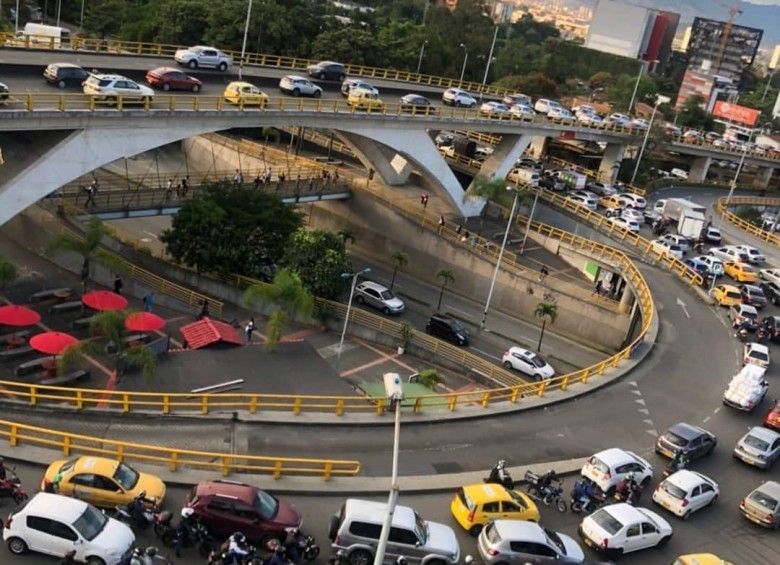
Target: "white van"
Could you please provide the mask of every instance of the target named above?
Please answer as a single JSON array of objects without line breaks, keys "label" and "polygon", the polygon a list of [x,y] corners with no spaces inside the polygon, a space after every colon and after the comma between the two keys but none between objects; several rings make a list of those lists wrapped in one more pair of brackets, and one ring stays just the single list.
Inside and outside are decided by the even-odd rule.
[{"label": "white van", "polygon": [[562,107],[560,103],[556,101],[542,98],[537,100],[534,106],[534,110],[539,113],[546,115],[554,108],[561,109]]},{"label": "white van", "polygon": [[43,47],[49,47],[60,48],[62,44],[69,45],[71,33],[68,28],[35,23],[27,23],[22,31],[17,34],[17,41],[29,42],[30,45],[39,45]]},{"label": "white van", "polygon": [[509,180],[519,184],[527,184],[534,187],[538,187],[540,175],[537,171],[526,168],[515,168],[508,175]]}]

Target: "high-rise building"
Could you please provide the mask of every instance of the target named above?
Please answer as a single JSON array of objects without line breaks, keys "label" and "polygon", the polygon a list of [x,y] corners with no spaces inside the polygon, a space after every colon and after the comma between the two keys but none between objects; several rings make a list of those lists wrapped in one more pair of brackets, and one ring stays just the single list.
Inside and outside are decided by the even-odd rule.
[{"label": "high-rise building", "polygon": [[687,49],[688,63],[688,69],[694,72],[723,77],[730,79],[738,84],[744,69],[753,63],[763,35],[763,30],[736,25],[732,25],[729,31],[728,23],[696,17],[693,23]]},{"label": "high-rise building", "polygon": [[776,44],[770,59],[768,66],[769,69],[774,71],[777,67],[779,61],[780,63],[780,44]]},{"label": "high-rise building", "polygon": [[598,0],[593,12],[593,16],[585,43],[585,47],[627,57],[657,62],[648,69],[662,74],[668,62],[679,19],[679,14],[625,3],[612,0]]}]

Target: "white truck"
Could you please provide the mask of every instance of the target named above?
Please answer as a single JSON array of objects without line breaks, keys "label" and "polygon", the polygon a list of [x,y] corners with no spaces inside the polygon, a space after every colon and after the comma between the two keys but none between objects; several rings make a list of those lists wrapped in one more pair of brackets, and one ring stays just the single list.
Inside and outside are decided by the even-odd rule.
[{"label": "white truck", "polygon": [[568,188],[575,190],[580,190],[585,189],[588,178],[586,175],[570,170],[563,170],[558,172],[558,177]]},{"label": "white truck", "polygon": [[692,240],[698,239],[702,234],[705,226],[706,220],[704,215],[698,212],[694,212],[685,210],[679,217],[677,229],[678,234]]},{"label": "white truck", "polygon": [[23,45],[40,46],[46,48],[52,48],[59,49],[64,44],[69,45],[70,39],[70,30],[67,28],[30,22],[24,25],[24,29],[17,33],[14,43],[18,45]]},{"label": "white truck", "polygon": [[723,403],[727,405],[742,411],[750,412],[762,401],[768,390],[768,383],[765,377],[766,369],[753,364],[746,364],[732,379],[725,391],[723,397]]},{"label": "white truck", "polygon": [[659,199],[654,206],[654,211],[666,217],[679,222],[683,214],[693,212],[706,215],[706,207],[695,203],[689,200],[680,198],[669,198],[667,199]]},{"label": "white truck", "polygon": [[537,171],[525,168],[514,168],[508,175],[509,180],[519,184],[526,184],[534,187],[538,187],[540,175]]}]

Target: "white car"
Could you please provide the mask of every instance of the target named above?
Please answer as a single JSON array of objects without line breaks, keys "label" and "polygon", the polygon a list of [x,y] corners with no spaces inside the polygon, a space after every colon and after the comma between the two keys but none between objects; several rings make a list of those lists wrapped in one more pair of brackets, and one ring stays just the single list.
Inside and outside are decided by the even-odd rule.
[{"label": "white car", "polygon": [[403,312],[405,305],[403,301],[394,295],[391,290],[377,283],[370,281],[363,281],[355,287],[355,298],[358,304],[366,304],[380,310],[386,315],[399,313]]},{"label": "white car", "polygon": [[706,264],[710,273],[716,277],[724,275],[725,271],[723,262],[719,259],[712,256],[698,256],[693,258]]},{"label": "white car", "polygon": [[625,217],[619,216],[621,217],[613,217],[608,219],[608,222],[612,223],[621,228],[634,233],[640,233],[640,225],[637,221],[624,218]]},{"label": "white car", "polygon": [[757,343],[749,343],[744,346],[743,362],[746,364],[753,364],[766,369],[770,366],[770,356],[769,349],[766,345]]},{"label": "white car", "polygon": [[110,103],[115,102],[120,97],[124,100],[140,101],[144,102],[151,101],[154,96],[154,90],[144,85],[141,85],[132,80],[120,75],[116,75],[93,73],[89,77],[83,84],[83,90],[84,94],[91,95],[97,100],[104,100]]},{"label": "white car", "polygon": [[206,68],[213,68],[223,72],[234,63],[232,58],[224,53],[215,48],[206,46],[194,46],[189,48],[177,50],[175,54],[175,61],[178,63],[191,69]]},{"label": "white car", "polygon": [[688,172],[683,169],[679,168],[672,168],[670,172],[670,175],[680,179],[683,180],[687,180],[688,176]]},{"label": "white car", "polygon": [[613,493],[618,483],[630,473],[634,473],[634,480],[645,487],[650,483],[653,473],[652,466],[644,459],[632,452],[617,448],[611,448],[595,454],[586,462],[581,471],[582,476],[596,483],[601,490],[608,493]]},{"label": "white car", "polygon": [[322,88],[311,82],[308,78],[297,75],[286,75],[280,80],[279,87],[280,91],[286,94],[289,94],[295,97],[302,96],[310,96],[316,98],[320,98],[322,94]]},{"label": "white car", "polygon": [[722,239],[722,235],[719,229],[715,227],[711,226],[705,228],[704,233],[704,238],[707,242],[714,243],[720,243]]},{"label": "white car", "polygon": [[604,123],[601,117],[594,113],[578,112],[576,116],[577,121],[583,124],[595,126],[600,126]]},{"label": "white car", "polygon": [[533,377],[535,381],[548,380],[554,376],[555,372],[553,368],[537,354],[528,350],[518,347],[512,347],[502,356],[502,363],[506,369],[513,369]]},{"label": "white car", "polygon": [[627,192],[625,193],[619,193],[618,196],[624,201],[626,206],[640,210],[644,210],[647,206],[647,202],[645,198],[633,193]]},{"label": "white car", "polygon": [[612,113],[606,120],[607,123],[622,126],[628,126],[630,119],[629,117],[623,114],[617,113]]},{"label": "white car", "polygon": [[536,116],[536,113],[531,106],[523,104],[516,104],[510,107],[509,112],[512,116],[519,118],[532,118]]},{"label": "white car", "polygon": [[759,270],[759,278],[766,280],[780,284],[780,269],[774,268],[769,269],[763,269]]},{"label": "white car", "polygon": [[598,202],[596,198],[589,197],[583,194],[579,193],[569,194],[565,199],[571,202],[584,207],[592,211],[597,211]]},{"label": "white car", "polygon": [[92,565],[119,565],[129,559],[136,538],[128,526],[106,515],[95,507],[81,500],[49,493],[39,492],[15,512],[11,513],[5,524],[2,536],[11,554],[19,556],[30,550],[60,558],[72,550],[76,550],[75,561]]},{"label": "white car", "polygon": [[618,503],[603,507],[592,514],[584,518],[580,525],[579,533],[585,544],[597,552],[606,554],[613,558],[628,553],[644,549],[663,545],[671,539],[673,532],[671,525],[658,514],[647,509],[633,506],[627,503]]},{"label": "white car", "polygon": [[375,96],[379,96],[379,91],[369,83],[361,79],[346,79],[341,86],[341,91],[343,95],[348,97],[353,90],[362,90],[370,93]]},{"label": "white car", "polygon": [[628,220],[634,221],[641,224],[643,222],[644,218],[643,214],[637,210],[632,208],[626,208],[622,210],[620,215],[624,218]]},{"label": "white car", "polygon": [[596,109],[592,106],[588,104],[579,104],[572,107],[572,111],[576,114],[582,113],[593,114],[597,114]]},{"label": "white car", "polygon": [[755,264],[763,263],[766,259],[759,250],[754,247],[747,245],[735,245],[734,248],[745,253],[748,258],[748,262]]},{"label": "white car", "polygon": [[475,108],[478,102],[466,91],[456,88],[450,88],[445,91],[442,96],[442,100],[444,104],[457,107]]},{"label": "white car", "polygon": [[498,102],[490,101],[482,104],[479,109],[480,114],[490,117],[504,117],[509,115],[510,108],[503,104]]},{"label": "white car", "polygon": [[575,121],[575,116],[568,109],[561,107],[554,107],[547,113],[548,118],[563,121]]},{"label": "white car", "polygon": [[690,249],[690,243],[688,239],[683,236],[675,234],[666,234],[660,238],[658,238],[671,244],[678,245],[682,250],[685,255]]},{"label": "white car", "polygon": [[650,125],[648,120],[640,118],[635,118],[629,122],[628,127],[643,130],[647,130]]},{"label": "white car", "polygon": [[748,464],[767,470],[780,455],[780,433],[761,426],[757,426],[751,428],[737,443],[733,453],[734,457],[739,459]]},{"label": "white car", "polygon": [[766,395],[769,386],[765,376],[766,369],[751,364],[742,367],[738,374],[733,377],[723,394],[723,403],[728,406],[732,407],[745,412],[751,412],[757,405],[761,403]]},{"label": "white car", "polygon": [[747,262],[748,259],[747,254],[738,250],[732,246],[722,246],[724,247],[712,248],[710,249],[708,254],[721,260],[724,262]]},{"label": "white car", "polygon": [[653,501],[682,519],[687,520],[692,513],[715,503],[719,495],[719,489],[718,484],[702,474],[684,469],[671,475],[657,486],[652,496]]},{"label": "white car", "polygon": [[535,111],[540,114],[547,115],[551,109],[556,108],[560,108],[562,107],[560,103],[556,101],[547,99],[540,98],[536,102],[534,106]]},{"label": "white car", "polygon": [[679,245],[674,244],[666,240],[660,239],[651,241],[651,246],[654,250],[660,254],[668,254],[674,256],[677,260],[682,260],[684,255],[682,250]]}]

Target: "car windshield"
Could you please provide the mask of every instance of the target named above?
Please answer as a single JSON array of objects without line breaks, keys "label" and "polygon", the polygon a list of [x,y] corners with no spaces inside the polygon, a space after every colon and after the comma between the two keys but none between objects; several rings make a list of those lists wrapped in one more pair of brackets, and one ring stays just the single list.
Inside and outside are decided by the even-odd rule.
[{"label": "car windshield", "polygon": [[130,490],[134,488],[138,482],[140,476],[138,472],[123,463],[120,463],[115,472],[113,478],[126,490]]},{"label": "car windshield", "polygon": [[511,499],[522,508],[527,508],[528,506],[524,499],[522,498],[514,491],[507,490],[508,494],[509,494]]},{"label": "car windshield", "polygon": [[687,445],[687,440],[676,434],[671,431],[667,431],[664,435],[664,439],[668,441],[674,445],[681,447]]},{"label": "car windshield", "polygon": [[741,295],[739,292],[731,291],[726,291],[726,296],[730,298],[739,299],[741,299]]},{"label": "car windshield", "polygon": [[765,453],[769,446],[769,443],[755,436],[748,435],[742,440],[745,445]]},{"label": "car windshield", "polygon": [[742,272],[747,273],[753,273],[754,271],[752,268],[746,265],[742,264],[740,264],[740,269],[741,267]]},{"label": "car windshield", "polygon": [[385,290],[380,293],[380,297],[384,300],[390,300],[394,298],[395,298],[393,293],[389,290]]},{"label": "car windshield", "polygon": [[752,350],[749,356],[755,359],[763,361],[767,361],[770,357],[764,352],[760,351]]},{"label": "car windshield", "polygon": [[77,461],[77,459],[76,459],[65,462],[58,471],[61,475],[62,474],[68,473],[73,470],[75,465]]},{"label": "car windshield", "polygon": [[464,330],[463,326],[457,321],[453,320],[451,326],[452,330],[456,332],[463,332]]},{"label": "car windshield", "polygon": [[551,547],[555,547],[561,554],[566,555],[565,547],[562,541],[557,533],[547,529],[544,530],[546,535],[548,543],[547,545]]},{"label": "car windshield", "polygon": [[415,512],[415,530],[418,540],[424,545],[426,544],[429,538],[429,534],[428,527],[427,523]]},{"label": "car windshield", "polygon": [[540,368],[544,367],[546,364],[539,356],[535,354],[528,355],[528,359],[535,367]]},{"label": "car windshield", "polygon": [[274,518],[278,511],[278,502],[274,497],[262,490],[257,490],[257,493],[254,504],[255,509],[265,518],[269,520]]},{"label": "car windshield", "polygon": [[759,490],[757,490],[750,494],[749,499],[757,504],[770,511],[774,511],[778,505],[778,500],[777,500],[768,494]]},{"label": "car windshield", "polygon": [[485,528],[485,534],[488,541],[493,545],[498,544],[502,539],[498,531],[493,522],[492,522],[487,526]]},{"label": "car windshield", "polygon": [[591,518],[596,524],[610,535],[614,535],[623,528],[623,524],[616,519],[616,518],[606,511],[602,509],[591,516]]},{"label": "car windshield", "polygon": [[741,313],[742,317],[747,318],[754,320],[756,320],[758,317],[757,313],[742,309]]},{"label": "car windshield", "polygon": [[75,530],[87,541],[91,541],[95,539],[105,527],[109,520],[107,516],[93,506],[88,504],[82,514],[72,525]]},{"label": "car windshield", "polygon": [[686,497],[686,492],[682,489],[668,481],[664,481],[661,486],[662,490],[673,497],[681,500]]}]

